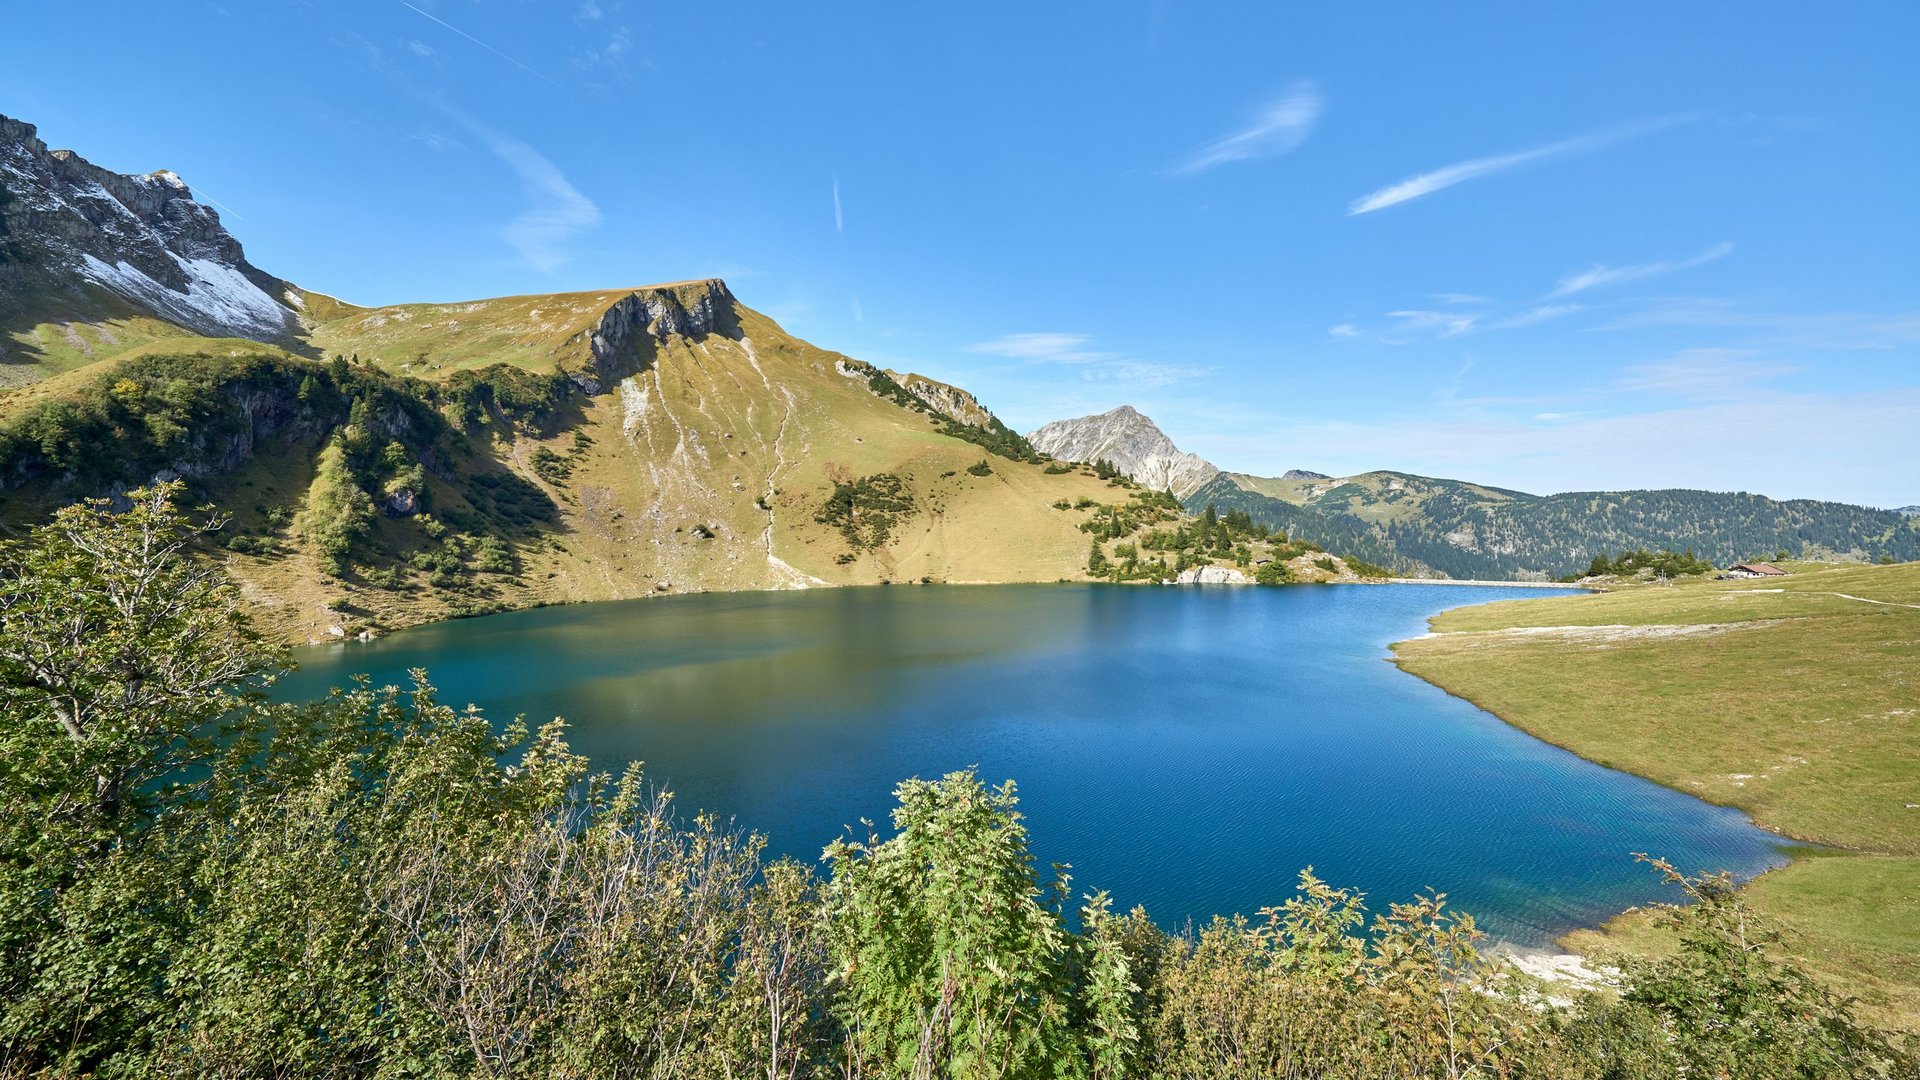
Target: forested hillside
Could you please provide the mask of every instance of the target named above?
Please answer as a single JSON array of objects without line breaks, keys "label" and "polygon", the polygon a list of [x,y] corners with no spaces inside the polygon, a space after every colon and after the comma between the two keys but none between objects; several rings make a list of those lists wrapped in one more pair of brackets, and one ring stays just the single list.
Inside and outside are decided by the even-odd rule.
[{"label": "forested hillside", "polygon": [[1815,500],[1778,501],[1760,495],[1680,489],[1567,493],[1545,496],[1389,472],[1337,479],[1270,480],[1224,474],[1187,497],[1191,508],[1209,503],[1246,511],[1254,520],[1400,570],[1426,569],[1457,578],[1555,578],[1584,570],[1594,555],[1638,549],[1688,551],[1716,565],[1788,552],[1793,557],[1907,561],[1920,558],[1920,520],[1896,512]]}]

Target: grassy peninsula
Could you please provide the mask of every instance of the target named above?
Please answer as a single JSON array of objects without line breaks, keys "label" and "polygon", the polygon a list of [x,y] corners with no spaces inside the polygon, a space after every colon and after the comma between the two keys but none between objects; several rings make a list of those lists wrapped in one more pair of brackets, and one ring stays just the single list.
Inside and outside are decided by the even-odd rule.
[{"label": "grassy peninsula", "polygon": [[[1810,968],[1859,998],[1866,1012],[1884,1023],[1920,1028],[1920,678],[1920,564],[1873,566],[1787,563],[1788,578],[1735,581],[1699,577],[1599,594],[1501,602],[1443,613],[1432,621],[1433,635],[1395,645],[1399,665],[1538,736],[1594,760],[1749,813],[1762,825],[1813,845],[1789,867],[1761,878],[1745,890],[1750,904],[1788,929],[1791,947]],[[1629,913],[1600,934],[1575,935],[1574,948],[1656,950],[1669,946],[1643,913]]]}]

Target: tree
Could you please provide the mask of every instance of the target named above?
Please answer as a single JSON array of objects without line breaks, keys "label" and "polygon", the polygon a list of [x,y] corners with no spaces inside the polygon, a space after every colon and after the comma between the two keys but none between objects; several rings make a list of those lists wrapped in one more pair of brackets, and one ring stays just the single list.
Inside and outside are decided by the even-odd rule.
[{"label": "tree", "polygon": [[[282,658],[251,629],[219,567],[188,555],[195,535],[218,526],[218,521],[191,522],[174,508],[178,483],[129,492],[129,509],[116,514],[106,499],[66,507],[24,540],[0,543],[0,801],[7,809],[0,817],[0,1073],[10,1073],[8,1046],[40,1036],[84,1063],[111,1047],[129,1047],[148,1026],[159,976],[183,925],[177,874],[188,863],[141,856],[166,806],[182,802],[189,767],[203,772],[216,755],[222,717],[248,703]],[[87,1063],[62,1074],[93,1072]]]},{"label": "tree", "polygon": [[0,709],[5,715],[0,747],[12,808],[23,809],[18,796],[27,793],[43,814],[94,827],[101,839],[124,836],[140,824],[156,794],[151,783],[208,753],[213,724],[281,664],[282,654],[251,629],[241,611],[237,592],[214,564],[187,555],[194,536],[219,529],[220,519],[191,521],[173,506],[182,486],[176,482],[130,492],[128,510],[115,514],[108,500],[95,499],[62,509],[28,540],[0,543]]},{"label": "tree", "polygon": [[[898,787],[892,839],[834,843],[825,853],[833,874],[824,891],[828,946],[843,989],[835,1009],[847,1033],[846,1055],[854,1075],[1021,1077],[1052,1074],[1075,1051],[1068,1024],[1072,997],[1068,977],[1069,941],[1059,910],[1067,888],[1063,877],[1046,891],[1037,882],[1012,783],[988,790],[970,770],[935,781],[909,780]],[[1099,979],[1109,988],[1122,976],[1108,959],[1095,961]],[[1102,1027],[1114,1041],[1125,1041],[1124,1024],[1108,1010]]]},{"label": "tree", "polygon": [[1087,565],[1087,572],[1090,576],[1099,577],[1104,576],[1108,569],[1108,561],[1100,540],[1097,535],[1091,544]]}]

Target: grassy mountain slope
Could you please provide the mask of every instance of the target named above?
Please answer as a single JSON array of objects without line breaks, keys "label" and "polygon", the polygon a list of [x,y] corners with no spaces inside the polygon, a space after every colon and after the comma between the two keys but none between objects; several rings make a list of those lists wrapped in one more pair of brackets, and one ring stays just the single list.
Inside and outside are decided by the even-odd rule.
[{"label": "grassy mountain slope", "polygon": [[144,312],[102,288],[77,285],[72,290],[0,290],[0,393],[122,354],[128,350],[159,341],[192,337],[191,332]]},{"label": "grassy mountain slope", "polygon": [[[1434,635],[1394,646],[1400,666],[1493,711],[1513,724],[1597,762],[1637,773],[1700,797],[1746,810],[1762,825],[1841,850],[1805,854],[1789,868],[1763,877],[1750,888],[1752,903],[1797,931],[1796,951],[1817,971],[1864,998],[1879,1020],[1920,1029],[1920,736],[1914,690],[1920,665],[1920,564],[1848,567],[1790,563],[1791,577],[1741,583],[1693,577],[1671,587],[1642,586],[1604,594],[1505,602],[1442,613],[1433,620]],[[1627,917],[1618,940],[1637,947],[1660,946],[1641,919]]]},{"label": "grassy mountain slope", "polygon": [[1678,490],[1567,493],[1545,496],[1395,472],[1375,472],[1347,478],[1280,480],[1226,473],[1186,499],[1190,507],[1209,502],[1246,511],[1259,521],[1404,571],[1426,568],[1454,578],[1554,578],[1582,570],[1594,554],[1639,548],[1689,550],[1718,565],[1786,550],[1796,555],[1878,561],[1920,559],[1920,522],[1895,512],[1814,500],[1779,501],[1752,494]]},{"label": "grassy mountain slope", "polygon": [[[887,582],[1052,580],[1083,575],[1088,509],[1060,511],[1052,504],[1113,501],[1112,486],[1081,469],[1049,472],[1016,435],[954,419],[865,365],[797,340],[711,282],[602,293],[364,310],[305,293],[318,360],[253,342],[182,337],[143,346],[0,398],[0,518],[19,525],[74,497],[115,492],[158,476],[179,475],[234,518],[223,535],[229,565],[269,624],[296,640],[534,603],[640,596],[658,592]],[[943,387],[934,404],[972,402],[963,392]]]}]

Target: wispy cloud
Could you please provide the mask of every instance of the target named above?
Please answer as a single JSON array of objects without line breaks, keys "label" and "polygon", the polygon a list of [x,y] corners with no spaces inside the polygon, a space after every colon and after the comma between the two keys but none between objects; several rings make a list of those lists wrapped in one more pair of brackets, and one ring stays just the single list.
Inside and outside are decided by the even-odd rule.
[{"label": "wispy cloud", "polygon": [[1008,334],[993,340],[966,346],[965,352],[1047,363],[1083,364],[1114,358],[1119,354],[1087,349],[1090,337],[1084,334],[1049,332]]},{"label": "wispy cloud", "polygon": [[1535,325],[1557,319],[1581,310],[1581,304],[1543,304],[1504,318],[1487,323],[1489,329],[1511,329]]},{"label": "wispy cloud", "polygon": [[837,233],[844,233],[844,221],[839,181],[836,172],[832,178],[832,199],[835,229]]},{"label": "wispy cloud", "polygon": [[1499,317],[1488,311],[1421,309],[1405,309],[1386,312],[1385,317],[1395,321],[1379,328],[1364,328],[1352,322],[1340,323],[1328,329],[1330,336],[1349,339],[1365,338],[1399,346],[1436,337],[1451,337],[1532,326],[1558,319],[1582,310],[1581,304],[1539,304]]},{"label": "wispy cloud", "polygon": [[852,314],[856,322],[864,322],[864,312],[859,297],[856,295],[851,298],[851,306]]},{"label": "wispy cloud", "polygon": [[599,38],[599,43],[579,53],[574,66],[588,76],[609,73],[624,79],[628,69],[628,61],[633,53],[634,39],[630,28],[622,26]]},{"label": "wispy cloud", "polygon": [[1283,96],[1264,107],[1249,125],[1212,141],[1170,166],[1167,171],[1174,174],[1195,174],[1229,163],[1285,154],[1297,148],[1311,133],[1323,109],[1323,100],[1312,82],[1304,80],[1294,83]]},{"label": "wispy cloud", "polygon": [[449,107],[447,111],[515,173],[527,197],[529,206],[502,229],[500,234],[535,268],[549,273],[570,259],[569,243],[599,224],[602,216],[596,205],[572,186],[560,169],[528,144],[497,131]]},{"label": "wispy cloud", "polygon": [[429,20],[477,45],[509,63],[563,91],[572,94],[571,90],[533,67],[459,28],[404,0],[400,0],[401,5]]},{"label": "wispy cloud", "polygon": [[1432,299],[1444,304],[1455,305],[1484,304],[1492,302],[1492,298],[1483,295],[1450,292],[1431,293]]},{"label": "wispy cloud", "polygon": [[1472,331],[1481,319],[1479,315],[1455,312],[1424,310],[1399,310],[1386,313],[1388,317],[1399,320],[1401,329],[1422,330],[1434,330],[1442,336],[1454,336]]},{"label": "wispy cloud", "polygon": [[1655,300],[1594,329],[1606,331],[1632,330],[1659,327],[1707,327],[1748,330],[1752,339],[1742,343],[1847,350],[1880,350],[1920,345],[1920,310],[1895,313],[1839,312],[1804,312],[1755,310],[1734,299],[1713,297],[1674,297]]},{"label": "wispy cloud", "polygon": [[1563,276],[1550,297],[1562,297],[1592,289],[1679,272],[1698,267],[1725,257],[1735,249],[1731,242],[1721,242],[1692,257],[1678,260],[1663,260],[1642,264],[1614,267],[1597,264],[1589,269]]},{"label": "wispy cloud", "polygon": [[1091,338],[1086,334],[1054,332],[1009,334],[993,340],[966,346],[964,352],[997,356],[1032,363],[1079,366],[1085,379],[1120,382],[1141,386],[1162,386],[1208,374],[1207,369],[1138,359],[1119,352],[1090,348]]},{"label": "wispy cloud", "polygon": [[1651,120],[1617,127],[1520,151],[1468,160],[1414,176],[1383,188],[1351,202],[1349,215],[1364,214],[1419,198],[1460,183],[1536,162],[1591,153],[1687,122],[1692,117],[1676,117]]},{"label": "wispy cloud", "polygon": [[1724,347],[1685,349],[1657,362],[1626,366],[1611,387],[1616,391],[1682,397],[1698,400],[1724,400],[1743,396],[1762,384],[1798,370],[1791,365],[1758,360],[1756,350]]}]

